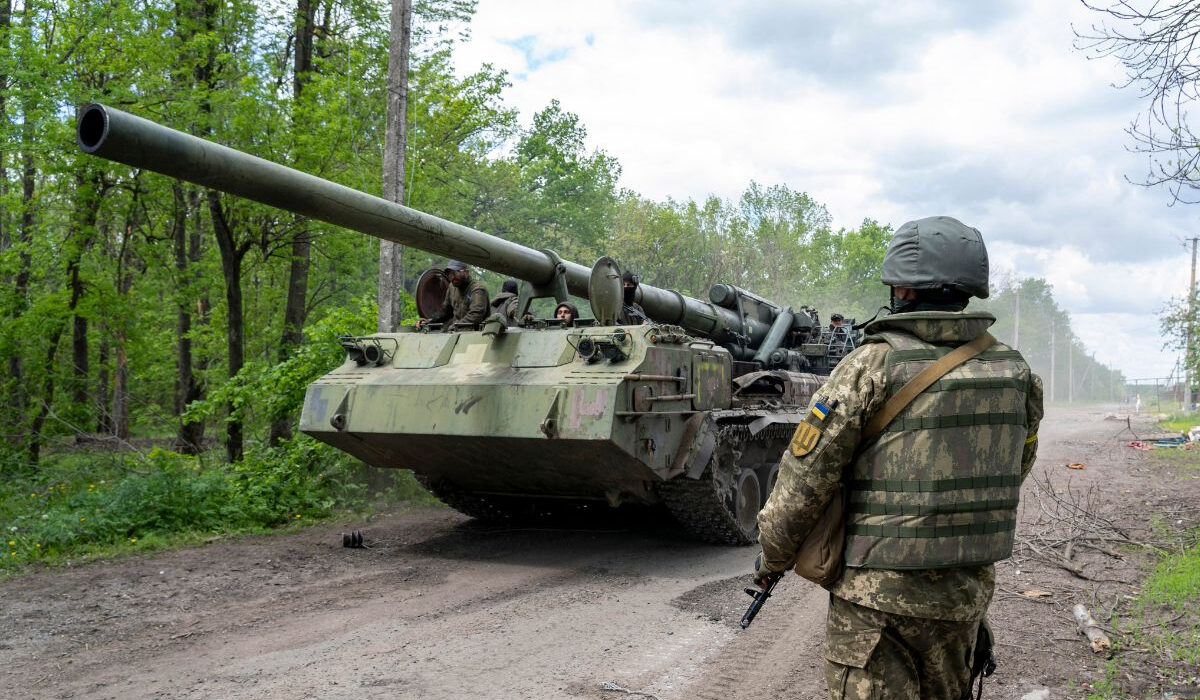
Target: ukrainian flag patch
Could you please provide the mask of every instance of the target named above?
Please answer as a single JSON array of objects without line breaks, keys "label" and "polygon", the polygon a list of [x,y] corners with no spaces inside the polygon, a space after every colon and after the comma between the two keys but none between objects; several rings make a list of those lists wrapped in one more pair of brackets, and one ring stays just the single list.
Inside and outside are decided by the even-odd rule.
[{"label": "ukrainian flag patch", "polygon": [[831,402],[827,395],[815,401],[809,415],[799,424],[790,444],[791,453],[796,457],[803,457],[812,451],[818,443],[822,435],[822,429],[826,419],[839,403],[836,399]]}]

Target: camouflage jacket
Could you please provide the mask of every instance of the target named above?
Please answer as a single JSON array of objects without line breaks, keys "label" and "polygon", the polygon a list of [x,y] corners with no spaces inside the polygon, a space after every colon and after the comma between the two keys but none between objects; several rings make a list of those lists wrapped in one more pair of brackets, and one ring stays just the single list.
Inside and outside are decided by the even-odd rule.
[{"label": "camouflage jacket", "polygon": [[[789,568],[797,548],[832,497],[848,465],[859,451],[862,429],[889,397],[885,365],[890,346],[882,342],[867,342],[842,360],[812,401],[837,405],[823,422],[819,440],[810,452],[799,458],[785,450],[776,486],[759,516],[760,539],[767,567],[777,571]],[[994,568],[991,564],[973,567],[905,570],[848,567],[840,580],[828,587],[834,595],[867,607],[895,614],[947,620],[969,621],[983,618],[994,588]],[[981,334],[996,320],[988,313],[925,312],[917,314],[896,314],[867,325],[867,333],[883,331],[904,332],[930,343],[960,344]],[[1021,467],[1022,477],[1030,471],[1036,455],[1036,432],[1043,413],[1041,379],[1033,376],[1024,409],[1028,439],[1023,448]]]},{"label": "camouflage jacket", "polygon": [[487,317],[489,309],[489,300],[486,285],[476,280],[471,280],[467,285],[465,291],[453,285],[448,287],[442,309],[428,320],[435,323],[446,322],[479,324]]},{"label": "camouflage jacket", "polygon": [[508,292],[500,292],[495,298],[490,301],[490,308],[492,313],[499,313],[503,314],[508,322],[512,322],[515,318],[518,295]]}]

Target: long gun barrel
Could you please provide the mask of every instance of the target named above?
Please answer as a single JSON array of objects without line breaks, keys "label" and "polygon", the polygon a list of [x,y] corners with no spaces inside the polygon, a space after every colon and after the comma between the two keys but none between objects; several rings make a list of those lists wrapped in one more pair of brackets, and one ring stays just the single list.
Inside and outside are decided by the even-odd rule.
[{"label": "long gun barrel", "polygon": [[[589,268],[525,246],[229,148],[200,139],[111,107],[93,103],[80,109],[77,127],[77,143],[87,153],[138,168],[149,170],[366,234],[466,262],[535,284],[549,284],[561,263],[569,293],[588,299]],[[731,348],[740,359],[750,359],[766,336],[780,309],[771,303],[725,285],[714,286],[713,295],[739,302],[704,302],[679,293],[642,284],[638,301],[652,320],[681,326],[686,330]],[[741,308],[744,300],[752,309]]]}]

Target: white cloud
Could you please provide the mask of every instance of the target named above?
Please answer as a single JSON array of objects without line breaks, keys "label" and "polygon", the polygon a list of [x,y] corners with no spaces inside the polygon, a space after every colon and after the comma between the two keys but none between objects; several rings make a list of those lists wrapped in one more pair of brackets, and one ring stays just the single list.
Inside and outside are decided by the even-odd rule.
[{"label": "white cloud", "polygon": [[1145,160],[1126,151],[1125,128],[1142,106],[1134,92],[1114,90],[1123,75],[1114,61],[1090,60],[1073,48],[1071,24],[1087,26],[1094,20],[1079,3],[917,3],[672,1],[581,3],[540,0],[480,0],[470,42],[459,49],[458,63],[465,72],[487,61],[509,71],[513,84],[505,99],[527,118],[554,98],[581,117],[592,143],[620,160],[624,185],[652,198],[736,197],[751,179],[801,189],[828,206],[836,225],[853,226],[866,217],[894,224],[925,215],[953,214],[983,231],[996,259],[1023,276],[1046,276],[1096,357],[1135,377],[1169,372],[1175,355],[1161,352],[1156,312],[1186,290],[1187,257],[1178,244],[1200,224],[1187,207],[1167,207],[1168,192],[1129,184],[1147,171]]},{"label": "white cloud", "polygon": [[1100,362],[1120,369],[1130,378],[1166,377],[1173,371],[1178,353],[1164,350],[1157,314],[1169,299],[1182,297],[1187,287],[1189,271],[1185,252],[1173,257],[1136,263],[1096,260],[1080,249],[1070,246],[1036,248],[1000,242],[989,246],[993,274],[1012,279],[1044,278],[1052,285],[1057,302],[1070,313],[1073,327],[1078,336]]}]

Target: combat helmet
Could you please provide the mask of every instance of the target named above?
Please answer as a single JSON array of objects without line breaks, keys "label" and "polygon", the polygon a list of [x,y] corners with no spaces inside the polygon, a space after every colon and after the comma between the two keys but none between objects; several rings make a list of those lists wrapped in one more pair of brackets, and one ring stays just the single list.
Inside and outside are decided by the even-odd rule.
[{"label": "combat helmet", "polygon": [[987,252],[980,232],[949,216],[935,216],[907,222],[895,232],[883,259],[881,281],[886,285],[920,290],[950,288],[971,296],[986,299],[989,295],[989,268]]}]

